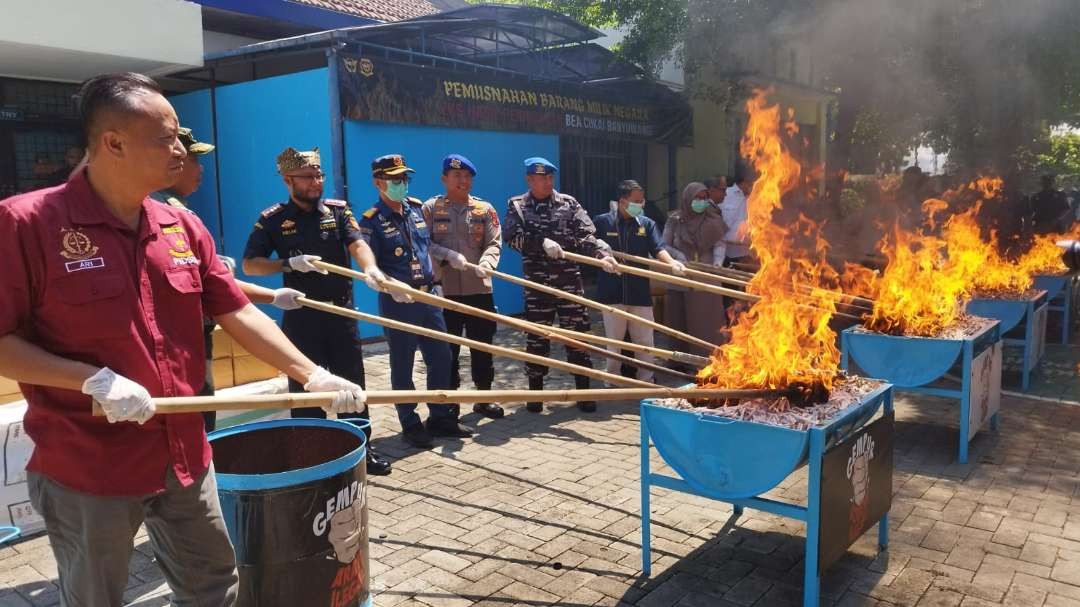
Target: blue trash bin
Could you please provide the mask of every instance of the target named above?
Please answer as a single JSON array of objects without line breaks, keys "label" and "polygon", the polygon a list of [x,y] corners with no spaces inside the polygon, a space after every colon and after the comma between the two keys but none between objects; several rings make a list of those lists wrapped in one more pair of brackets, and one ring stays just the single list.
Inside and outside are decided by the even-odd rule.
[{"label": "blue trash bin", "polygon": [[354,607],[371,605],[369,572],[366,491],[366,439],[360,426],[342,421],[315,419],[288,419],[243,424],[210,434],[222,511],[236,554],[240,580],[239,605],[243,607],[291,607],[300,606]]}]

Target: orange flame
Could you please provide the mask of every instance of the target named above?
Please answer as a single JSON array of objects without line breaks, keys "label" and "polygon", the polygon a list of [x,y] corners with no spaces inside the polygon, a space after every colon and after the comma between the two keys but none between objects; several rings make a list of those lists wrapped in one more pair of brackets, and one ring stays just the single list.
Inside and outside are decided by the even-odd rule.
[{"label": "orange flame", "polygon": [[1069,269],[1063,259],[1063,251],[1056,243],[1061,240],[1068,240],[1080,238],[1080,224],[1076,224],[1068,232],[1057,234],[1052,234],[1036,236],[1032,247],[1016,263],[1030,275],[1056,275],[1066,273]]},{"label": "orange flame", "polygon": [[[840,356],[835,344],[837,335],[828,325],[840,293],[829,286],[823,277],[836,275],[826,264],[827,243],[820,238],[816,224],[801,216],[792,230],[773,222],[773,212],[782,208],[781,197],[798,185],[801,167],[783,143],[783,137],[798,132],[791,118],[781,123],[779,106],[768,106],[765,92],[758,90],[747,103],[749,122],[741,143],[741,154],[751,159],[758,175],[748,200],[748,227],[752,249],[760,261],[760,269],[750,281],[746,291],[762,297],[738,318],[731,330],[730,341],[713,351],[710,364],[699,372],[698,381],[702,386],[722,388],[785,388],[796,384],[832,386],[838,370]],[[795,243],[812,240],[809,251]]]},{"label": "orange flame", "polygon": [[1033,269],[1061,264],[1061,250],[1054,245],[1059,236],[1045,237],[1019,262],[1008,261],[999,252],[996,233],[992,231],[988,239],[984,239],[977,217],[983,203],[1001,194],[1003,181],[995,177],[982,177],[972,182],[944,193],[941,199],[928,199],[921,205],[930,231],[939,228],[935,216],[953,205],[974,202],[968,210],[953,215],[940,224],[940,236],[923,230],[904,231],[897,224],[878,246],[889,261],[880,278],[869,283],[849,268],[842,277],[842,283],[863,291],[870,290],[876,299],[872,315],[864,325],[868,328],[885,333],[918,336],[934,336],[959,319],[965,302],[975,294],[995,296],[1024,293],[1033,285]]}]

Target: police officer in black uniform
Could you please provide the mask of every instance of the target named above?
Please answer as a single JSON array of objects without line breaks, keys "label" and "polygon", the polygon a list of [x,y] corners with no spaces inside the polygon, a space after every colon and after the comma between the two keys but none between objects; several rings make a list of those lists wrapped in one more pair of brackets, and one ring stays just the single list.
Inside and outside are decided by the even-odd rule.
[{"label": "police officer in black uniform", "polygon": [[[276,165],[291,195],[287,202],[273,205],[262,212],[249,237],[244,253],[243,271],[251,275],[269,275],[282,271],[285,285],[305,293],[307,297],[351,309],[353,288],[351,279],[320,270],[311,262],[323,259],[330,264],[350,267],[350,256],[357,259],[367,247],[361,238],[357,221],[345,201],[322,198],[324,180],[318,149],[302,152],[289,147],[278,156]],[[307,308],[284,311],[282,330],[304,354],[333,373],[363,386],[365,382],[361,343],[354,320]],[[367,472],[383,476],[391,471],[391,464],[379,456],[368,442]],[[325,413],[320,407],[292,409],[292,417],[325,417]],[[366,408],[359,414],[343,415],[342,418],[370,419]],[[290,379],[289,392],[303,392],[303,386]],[[370,437],[370,427],[365,425],[364,432]],[[269,258],[275,252],[277,259]]]}]

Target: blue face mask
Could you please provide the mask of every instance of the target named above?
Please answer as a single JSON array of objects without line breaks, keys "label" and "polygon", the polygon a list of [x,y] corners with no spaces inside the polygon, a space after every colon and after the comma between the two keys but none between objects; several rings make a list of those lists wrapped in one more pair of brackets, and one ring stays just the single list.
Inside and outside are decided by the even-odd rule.
[{"label": "blue face mask", "polygon": [[696,213],[702,213],[706,210],[711,206],[711,201],[704,199],[694,199],[691,204],[692,210]]},{"label": "blue face mask", "polygon": [[638,203],[630,202],[627,207],[626,211],[630,216],[635,218],[639,216],[643,213],[644,207],[644,203]]},{"label": "blue face mask", "polygon": [[397,202],[404,201],[408,193],[408,182],[406,181],[397,182],[393,181],[388,181],[386,190],[385,192],[387,197]]}]

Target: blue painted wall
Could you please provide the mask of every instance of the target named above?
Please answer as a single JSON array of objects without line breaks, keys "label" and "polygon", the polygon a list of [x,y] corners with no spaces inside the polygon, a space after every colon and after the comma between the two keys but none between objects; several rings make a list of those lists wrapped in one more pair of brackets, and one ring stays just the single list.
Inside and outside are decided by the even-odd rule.
[{"label": "blue painted wall", "polygon": [[[209,90],[202,90],[170,97],[169,99],[176,111],[181,125],[192,129],[193,133],[198,140],[213,143],[212,115]],[[190,205],[214,236],[220,249],[221,229],[218,212],[218,202],[216,188],[217,176],[214,153],[202,156],[198,159],[204,168],[203,179],[200,188],[187,199]]]},{"label": "blue painted wall", "polygon": [[[379,200],[370,179],[370,161],[379,155],[397,153],[404,154],[408,165],[416,170],[410,188],[410,195],[424,200],[444,191],[440,180],[442,158],[451,153],[463,154],[477,166],[478,175],[474,181],[473,194],[492,203],[498,211],[501,218],[505,217],[507,198],[525,192],[523,159],[533,156],[542,156],[557,163],[559,156],[558,135],[471,130],[359,121],[345,121],[345,151],[349,201],[357,213],[362,212]],[[520,287],[495,279],[495,299],[500,312],[514,314],[523,311],[523,293]],[[504,246],[499,269],[520,276],[522,272],[520,255]],[[357,304],[362,310],[374,309],[374,294],[358,292]],[[380,330],[362,324],[364,335],[378,334]]]},{"label": "blue painted wall", "polygon": [[[328,184],[333,183],[327,68],[219,87],[217,91],[218,146],[216,152],[219,156],[224,245],[225,254],[240,260],[249,234],[263,209],[288,200],[288,192],[276,170],[276,156],[288,146],[305,151],[318,146]],[[257,277],[245,276],[238,267],[238,277],[274,288],[282,286],[282,276]],[[272,307],[262,306],[265,311],[279,319],[281,313]]]}]

